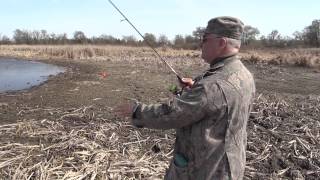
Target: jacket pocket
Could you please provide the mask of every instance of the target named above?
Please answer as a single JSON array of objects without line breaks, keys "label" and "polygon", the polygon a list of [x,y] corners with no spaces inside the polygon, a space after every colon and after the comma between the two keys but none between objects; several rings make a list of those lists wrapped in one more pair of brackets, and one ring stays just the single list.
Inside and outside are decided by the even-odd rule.
[{"label": "jacket pocket", "polygon": [[187,180],[189,179],[188,172],[188,166],[184,167],[180,167],[175,164],[174,161],[172,161],[170,167],[167,172],[165,178],[165,180]]}]

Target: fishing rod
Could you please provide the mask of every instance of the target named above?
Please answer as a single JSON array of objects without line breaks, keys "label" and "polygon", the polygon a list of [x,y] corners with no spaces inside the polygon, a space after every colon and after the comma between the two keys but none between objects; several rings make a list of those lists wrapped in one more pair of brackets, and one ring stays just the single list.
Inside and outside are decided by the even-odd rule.
[{"label": "fishing rod", "polygon": [[179,82],[184,84],[184,82],[182,80],[181,76],[175,71],[171,65],[167,63],[165,59],[163,59],[153,46],[150,44],[140,32],[131,22],[120,10],[111,0],[108,0],[111,5],[123,16],[124,20],[128,22],[135,30],[143,39],[147,44],[155,53],[160,59],[161,60],[166,64],[169,68],[177,77],[179,81]]}]

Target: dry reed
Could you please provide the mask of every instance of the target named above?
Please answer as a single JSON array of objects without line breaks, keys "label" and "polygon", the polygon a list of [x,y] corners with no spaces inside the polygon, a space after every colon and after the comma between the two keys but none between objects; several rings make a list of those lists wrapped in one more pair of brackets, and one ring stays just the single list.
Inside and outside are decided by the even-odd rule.
[{"label": "dry reed", "polygon": [[[92,105],[67,110],[48,108],[44,109],[38,108],[25,108],[18,113],[21,118],[26,114],[47,111],[50,115],[45,119],[36,119],[22,120],[17,123],[0,126],[0,176],[4,179],[139,179],[151,179],[162,178],[171,156],[174,139],[174,131],[162,131],[134,128],[126,121],[116,118],[104,119],[105,113]],[[249,120],[247,158],[247,163],[245,175],[246,179],[297,178],[316,179],[320,174],[320,125],[319,121],[320,103],[320,97],[301,97],[294,102],[287,101],[274,95],[259,95],[256,99],[255,106]]]},{"label": "dry reed", "polygon": [[[73,59],[78,60],[85,59],[83,60],[108,61],[126,61],[131,62],[140,61],[151,62],[148,60],[157,59],[153,51],[148,47],[139,47],[117,46],[105,45],[101,46],[97,45],[0,45],[0,56],[40,59]],[[320,48],[303,48],[301,49],[273,50],[272,49],[258,50],[247,50],[240,53],[242,60],[255,63],[267,63],[279,65],[293,65],[307,67],[313,67],[320,68]],[[192,61],[199,63],[200,55],[201,51],[185,50],[177,50],[166,47],[167,48],[157,48],[160,54],[169,61],[171,61],[175,64],[184,63],[188,63]]]},{"label": "dry reed", "polygon": [[0,176],[5,179],[103,179],[140,179],[161,177],[167,166],[167,162],[171,155],[171,149],[169,145],[172,144],[173,134],[169,131],[159,134],[150,136],[150,131],[143,133],[124,122],[117,119],[111,120],[96,116],[98,112],[94,110],[93,106],[88,106],[64,112],[50,108],[46,109],[30,109],[19,112],[23,117],[23,114],[37,111],[47,111],[61,114],[59,119],[53,120],[46,119],[38,120],[26,120],[13,124],[9,124],[0,126],[0,136],[2,140],[0,144]]},{"label": "dry reed", "polygon": [[267,63],[277,65],[292,65],[305,67],[309,67],[320,68],[320,49],[318,48],[305,48],[303,49],[298,49],[276,50],[249,50],[242,53],[241,52],[242,60],[243,60],[255,63],[259,62],[262,63]]}]

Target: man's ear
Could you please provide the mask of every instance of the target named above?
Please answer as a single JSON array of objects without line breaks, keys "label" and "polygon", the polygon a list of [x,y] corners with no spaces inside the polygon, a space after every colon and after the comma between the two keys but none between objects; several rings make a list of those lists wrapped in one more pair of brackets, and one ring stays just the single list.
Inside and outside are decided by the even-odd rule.
[{"label": "man's ear", "polygon": [[219,41],[219,46],[223,48],[225,48],[227,45],[227,39],[225,38],[220,38]]}]

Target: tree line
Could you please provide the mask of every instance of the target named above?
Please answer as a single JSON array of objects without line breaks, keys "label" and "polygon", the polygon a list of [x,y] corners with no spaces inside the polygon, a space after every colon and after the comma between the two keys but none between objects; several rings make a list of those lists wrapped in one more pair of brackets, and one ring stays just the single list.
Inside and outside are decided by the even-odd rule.
[{"label": "tree line", "polygon": [[[13,37],[11,40],[8,36],[0,34],[0,44],[17,44],[40,45],[46,45],[79,44],[92,44],[103,45],[107,44],[116,45],[144,46],[147,42],[154,47],[170,46],[175,48],[194,49],[198,48],[201,37],[198,32],[195,32],[194,35],[176,35],[172,41],[165,35],[161,34],[158,38],[157,36],[151,33],[144,33],[144,40],[139,40],[133,35],[128,36],[124,36],[121,38],[117,38],[110,35],[103,34],[99,36],[87,37],[84,32],[80,31],[75,31],[70,39],[66,33],[61,34],[49,33],[45,30],[38,30],[30,31],[26,30],[16,29],[13,33]],[[197,27],[196,31],[201,31],[203,30]]]},{"label": "tree line", "polygon": [[[107,44],[116,45],[143,46],[147,43],[155,47],[161,47],[166,46],[181,49],[198,49],[203,35],[204,27],[197,27],[192,33],[191,35],[177,35],[170,41],[167,36],[162,34],[158,37],[151,33],[144,33],[144,40],[137,40],[135,36],[124,36],[121,38],[117,38],[110,35],[103,35],[91,37],[87,37],[83,31],[75,31],[70,39],[66,33],[59,34],[49,33],[45,30],[36,30],[32,31],[16,29],[13,33],[13,37],[11,40],[8,36],[0,34],[0,44],[27,44],[31,45],[50,44],[56,45],[67,44],[92,44],[103,45]],[[244,28],[243,38],[241,39],[243,46],[254,47],[320,47],[320,20],[313,20],[311,24],[306,27],[301,31],[297,31],[293,33],[293,37],[285,36],[281,35],[278,30],[274,30],[267,35],[268,36],[263,35],[259,37],[260,32],[257,28],[247,25]]]}]

